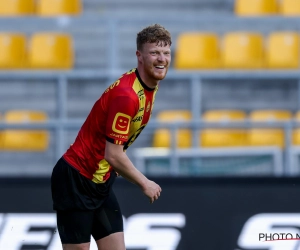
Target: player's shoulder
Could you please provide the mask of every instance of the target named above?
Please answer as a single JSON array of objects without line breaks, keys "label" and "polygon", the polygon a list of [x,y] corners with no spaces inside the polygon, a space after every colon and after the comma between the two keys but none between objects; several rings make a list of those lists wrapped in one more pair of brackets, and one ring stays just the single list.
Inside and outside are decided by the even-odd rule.
[{"label": "player's shoulder", "polygon": [[136,71],[136,69],[135,68],[125,73],[117,80],[118,84],[118,88],[117,88],[114,90],[118,93],[125,93],[129,95],[134,95],[135,93],[133,89],[133,86],[137,78]]},{"label": "player's shoulder", "polygon": [[110,91],[112,96],[116,97],[117,96],[127,96],[135,99],[136,98],[136,94],[133,88],[134,83],[137,77],[134,69],[131,70],[125,73],[114,83],[106,90],[106,92]]},{"label": "player's shoulder", "polygon": [[136,72],[136,68],[134,68],[125,73],[119,78],[120,84],[124,85],[128,84],[126,85],[132,85],[137,77]]}]

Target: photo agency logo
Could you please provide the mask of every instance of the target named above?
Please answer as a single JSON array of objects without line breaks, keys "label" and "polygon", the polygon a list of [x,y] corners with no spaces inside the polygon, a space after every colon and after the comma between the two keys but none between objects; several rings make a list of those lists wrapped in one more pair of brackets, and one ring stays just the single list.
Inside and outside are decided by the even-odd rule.
[{"label": "photo agency logo", "polygon": [[258,214],[253,216],[247,220],[242,229],[238,239],[238,245],[241,250],[262,250],[260,249],[269,250],[300,250],[300,213],[289,213],[279,214]]},{"label": "photo agency logo", "polygon": [[300,236],[297,232],[296,235],[294,235],[291,233],[259,233],[259,241],[271,241],[288,240],[300,240]]}]

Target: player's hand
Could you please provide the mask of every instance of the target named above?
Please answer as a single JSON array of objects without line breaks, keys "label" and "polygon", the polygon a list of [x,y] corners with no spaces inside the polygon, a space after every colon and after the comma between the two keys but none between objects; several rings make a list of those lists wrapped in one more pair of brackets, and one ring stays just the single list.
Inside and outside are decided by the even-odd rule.
[{"label": "player's hand", "polygon": [[146,185],[143,189],[143,193],[149,198],[151,204],[156,200],[158,199],[162,190],[160,186],[154,182],[149,180]]}]

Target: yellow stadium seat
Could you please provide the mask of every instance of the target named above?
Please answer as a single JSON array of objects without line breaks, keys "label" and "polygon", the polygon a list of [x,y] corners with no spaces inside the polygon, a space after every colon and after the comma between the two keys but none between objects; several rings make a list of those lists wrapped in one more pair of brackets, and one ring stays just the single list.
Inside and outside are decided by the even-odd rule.
[{"label": "yellow stadium seat", "polygon": [[280,9],[280,14],[286,16],[296,16],[300,15],[300,1],[298,0],[281,0]]},{"label": "yellow stadium seat", "polygon": [[237,32],[231,32],[224,35],[223,42],[222,56],[223,58],[223,65],[225,68],[238,69],[257,69],[263,67],[264,51],[263,39],[262,35],[257,33]]},{"label": "yellow stadium seat", "polygon": [[277,0],[235,0],[235,13],[240,16],[251,16],[268,15],[272,15],[277,14],[278,10],[278,7]]},{"label": "yellow stadium seat", "polygon": [[[13,129],[8,129],[3,131],[3,149],[13,151],[44,151],[48,148],[49,136],[47,131],[43,130],[30,130],[18,129],[12,130]],[[47,116],[44,112],[36,111],[25,111],[12,110],[6,112],[4,116],[4,121],[7,123],[23,123],[40,122],[44,122],[47,120]]]},{"label": "yellow stadium seat", "polygon": [[9,69],[22,68],[25,66],[26,56],[26,38],[23,34],[13,33],[0,33],[0,68],[3,69]]},{"label": "yellow stadium seat", "polygon": [[[183,121],[188,121],[190,120],[192,116],[190,111],[186,110],[172,110],[168,111],[163,111],[158,114],[157,119],[160,121],[164,122]],[[154,132],[153,145],[155,147],[171,147],[171,131],[168,129],[161,128],[163,129],[158,129]],[[186,148],[191,147],[192,143],[192,134],[190,130],[191,129],[180,128],[182,129],[178,129],[176,134],[177,138],[176,137],[177,143],[177,147],[182,148]]]},{"label": "yellow stadium seat", "polygon": [[38,0],[37,3],[37,14],[41,16],[49,16],[68,15],[77,15],[81,13],[82,9],[81,0]]},{"label": "yellow stadium seat", "polygon": [[74,61],[72,39],[69,35],[65,34],[53,33],[37,33],[32,36],[30,40],[29,53],[29,63],[31,68],[52,69],[69,69],[73,67]]},{"label": "yellow stadium seat", "polygon": [[218,35],[211,33],[183,33],[178,37],[175,55],[175,63],[174,65],[176,69],[202,69],[206,68],[208,69],[215,68],[219,68],[221,60],[220,59],[219,46]]},{"label": "yellow stadium seat", "polygon": [[[245,129],[219,128],[210,128],[208,129],[203,129],[200,134],[200,145],[203,147],[231,147],[246,146],[246,134]],[[205,112],[202,116],[203,121],[211,122],[215,122],[226,123],[237,121],[243,121],[246,117],[246,112],[239,110],[212,110]]]},{"label": "yellow stadium seat", "polygon": [[[292,137],[292,144],[296,145],[300,145],[300,128],[296,128],[293,130]],[[296,112],[296,113],[294,117],[297,122],[299,122],[300,120],[300,111]]]},{"label": "yellow stadium seat", "polygon": [[[4,130],[0,129],[0,151],[3,147],[3,131]],[[0,125],[2,121],[3,123],[2,119],[2,116],[0,112]]]},{"label": "yellow stadium seat", "polygon": [[299,62],[300,60],[299,54],[300,52],[300,43],[299,34],[295,32],[275,32],[269,35],[266,56],[268,68],[284,68],[286,69],[299,68],[300,64]]},{"label": "yellow stadium seat", "polygon": [[[251,128],[248,132],[248,141],[249,145],[254,146],[278,146],[282,148],[285,146],[285,141],[284,130],[280,128]],[[250,113],[249,117],[250,121],[257,122],[265,122],[284,121],[289,121],[292,117],[292,112],[285,110],[255,110]]]},{"label": "yellow stadium seat", "polygon": [[34,13],[34,7],[35,5],[34,0],[1,0],[0,3],[0,16],[11,16],[26,15],[30,15]]}]

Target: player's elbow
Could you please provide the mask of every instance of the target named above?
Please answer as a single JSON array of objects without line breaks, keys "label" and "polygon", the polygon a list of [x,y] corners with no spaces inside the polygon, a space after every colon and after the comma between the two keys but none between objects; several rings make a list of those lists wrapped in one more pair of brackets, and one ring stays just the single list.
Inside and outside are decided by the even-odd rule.
[{"label": "player's elbow", "polygon": [[122,162],[122,154],[123,152],[107,151],[106,150],[104,157],[105,159],[112,167],[117,166]]},{"label": "player's elbow", "polygon": [[104,157],[107,162],[111,165],[115,165],[117,161],[117,155],[111,152],[105,152],[105,153]]},{"label": "player's elbow", "polygon": [[104,157],[105,159],[112,167],[120,165],[121,162],[122,164],[122,160],[124,157],[123,146],[121,145],[116,145],[109,142],[108,141],[106,145]]}]

